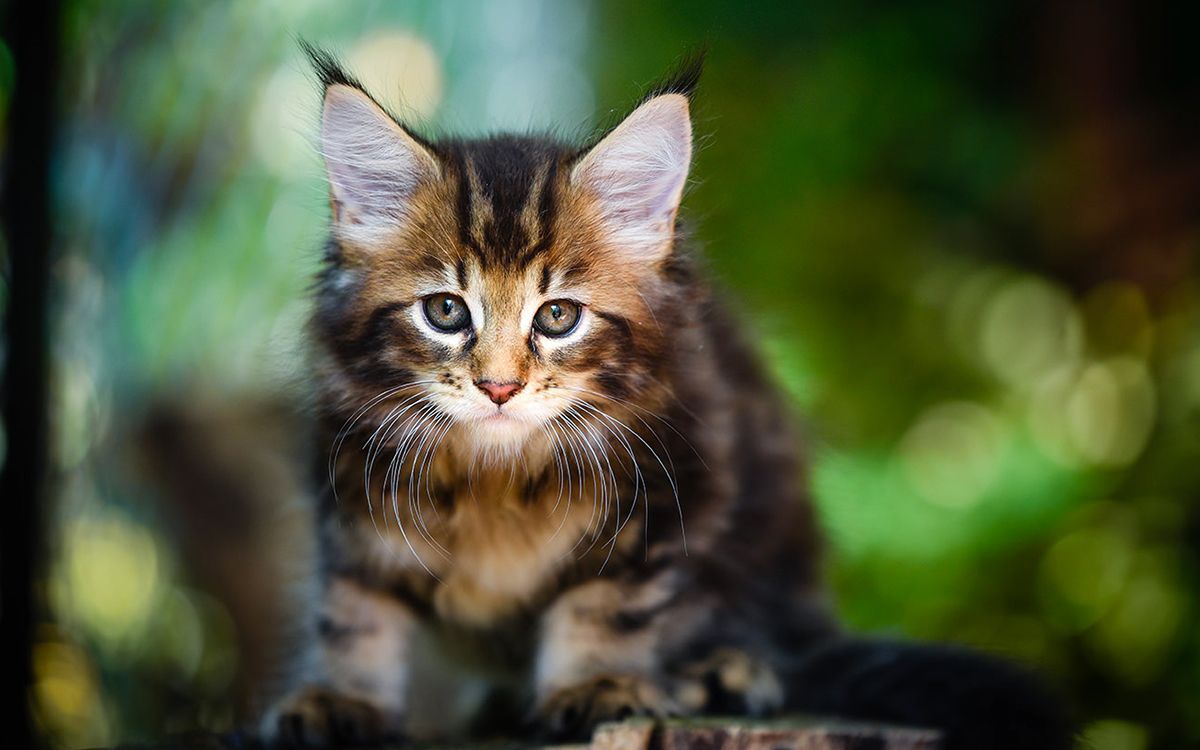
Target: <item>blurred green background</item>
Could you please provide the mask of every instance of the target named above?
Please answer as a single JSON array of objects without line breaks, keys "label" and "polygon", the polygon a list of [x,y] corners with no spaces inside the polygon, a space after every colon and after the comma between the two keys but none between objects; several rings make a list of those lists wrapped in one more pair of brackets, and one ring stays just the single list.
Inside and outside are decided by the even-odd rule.
[{"label": "blurred green background", "polygon": [[[1200,631],[1196,601],[1200,536],[1200,309],[1195,258],[1200,247],[1200,170],[1192,3],[1152,9],[1123,2],[749,2],[710,0],[676,3],[491,0],[415,3],[283,1],[226,3],[75,0],[67,3],[54,182],[52,488],[46,575],[37,590],[43,614],[34,651],[36,719],[51,744],[68,748],[150,738],[168,731],[229,728],[246,712],[244,611],[204,565],[189,521],[208,512],[173,508],[162,483],[148,479],[145,423],[164,402],[176,410],[304,400],[303,322],[328,210],[314,139],[319,94],[295,43],[300,36],[337,50],[385,102],[434,133],[549,128],[580,136],[625,107],[685,49],[707,43],[711,53],[696,112],[699,145],[685,215],[811,431],[812,482],[830,544],[829,571],[842,615],[855,629],[981,646],[1044,669],[1074,697],[1088,721],[1086,746],[1109,750],[1200,746]],[[0,84],[11,90],[12,58],[0,53]]]}]

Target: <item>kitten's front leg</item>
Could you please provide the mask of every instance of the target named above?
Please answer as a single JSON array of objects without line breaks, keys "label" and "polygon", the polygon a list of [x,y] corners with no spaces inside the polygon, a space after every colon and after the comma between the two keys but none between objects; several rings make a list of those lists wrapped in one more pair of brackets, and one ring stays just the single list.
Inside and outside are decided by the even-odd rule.
[{"label": "kitten's front leg", "polygon": [[301,666],[297,687],[280,699],[262,719],[261,734],[269,744],[309,747],[371,743],[398,738],[402,733],[409,668],[410,641],[417,622],[408,607],[387,593],[372,589],[348,577],[334,577],[328,582],[311,635],[315,646]]},{"label": "kitten's front leg", "polygon": [[566,592],[543,614],[535,673],[535,720],[543,733],[556,740],[585,739],[598,723],[640,715],[661,717],[694,713],[703,707],[707,696],[701,681],[667,671],[665,667],[673,644],[690,641],[708,622],[703,601],[681,600],[674,576],[667,574],[642,582],[592,580]]}]

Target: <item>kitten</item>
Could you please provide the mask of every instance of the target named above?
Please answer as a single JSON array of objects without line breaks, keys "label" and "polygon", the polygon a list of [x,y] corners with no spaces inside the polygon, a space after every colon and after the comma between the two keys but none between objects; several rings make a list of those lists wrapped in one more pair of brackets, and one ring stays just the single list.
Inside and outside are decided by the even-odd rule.
[{"label": "kitten", "polygon": [[393,118],[325,52],[307,49],[325,89],[320,138],[330,187],[332,227],[313,320],[322,440],[331,469],[320,508],[321,594],[307,632],[311,647],[297,680],[263,720],[265,735],[284,744],[323,745],[403,736],[412,699],[423,691],[413,665],[426,655],[413,638],[426,631],[458,656],[479,657],[544,738],[584,738],[598,722],[621,717],[800,711],[939,727],[952,747],[1067,747],[1070,732],[1041,686],[1014,667],[958,650],[852,640],[839,633],[818,575],[820,545],[784,403],[756,361],[745,330],[728,313],[675,228],[693,147],[688,105],[700,72],[699,60],[687,64],[597,142],[582,148],[547,137],[500,135],[474,140],[424,140]]}]

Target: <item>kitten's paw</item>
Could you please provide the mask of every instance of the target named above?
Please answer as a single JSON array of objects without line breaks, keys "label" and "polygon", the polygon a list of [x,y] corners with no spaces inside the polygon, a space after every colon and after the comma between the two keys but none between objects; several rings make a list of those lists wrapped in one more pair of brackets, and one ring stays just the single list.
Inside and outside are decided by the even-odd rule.
[{"label": "kitten's paw", "polygon": [[628,675],[616,675],[597,678],[549,693],[540,703],[537,709],[537,720],[542,731],[556,741],[588,739],[597,724],[607,721],[616,721],[635,716],[665,717],[681,714],[679,706],[662,688],[646,678]]},{"label": "kitten's paw", "polygon": [[742,714],[760,716],[772,713],[782,706],[784,698],[783,686],[774,669],[763,660],[743,650],[736,648],[721,648],[703,660],[689,666],[685,671],[686,675],[701,682],[705,689],[705,699],[701,711],[712,714]]},{"label": "kitten's paw", "polygon": [[263,740],[271,747],[304,748],[357,746],[368,746],[399,739],[398,732],[389,729],[389,724],[380,710],[366,702],[340,694],[322,687],[309,686],[290,694],[277,703],[262,721],[260,732]]}]

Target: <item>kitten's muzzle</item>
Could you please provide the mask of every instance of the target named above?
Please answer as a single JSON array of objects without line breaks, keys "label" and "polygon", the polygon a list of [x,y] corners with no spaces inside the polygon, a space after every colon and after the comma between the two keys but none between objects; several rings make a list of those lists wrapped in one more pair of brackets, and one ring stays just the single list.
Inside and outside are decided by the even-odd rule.
[{"label": "kitten's muzzle", "polygon": [[505,403],[523,389],[524,382],[506,382],[502,383],[488,380],[481,380],[474,383],[491,401],[499,406]]}]

